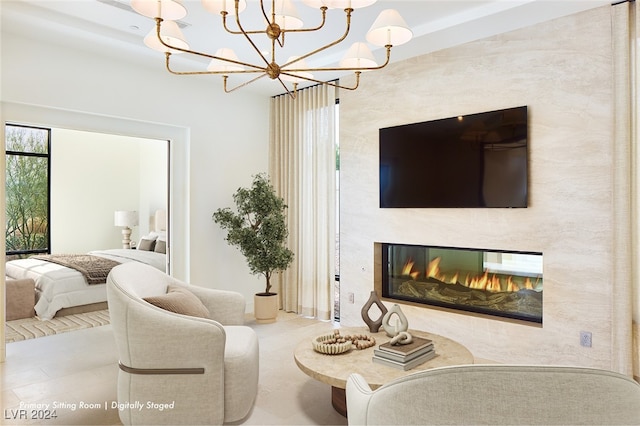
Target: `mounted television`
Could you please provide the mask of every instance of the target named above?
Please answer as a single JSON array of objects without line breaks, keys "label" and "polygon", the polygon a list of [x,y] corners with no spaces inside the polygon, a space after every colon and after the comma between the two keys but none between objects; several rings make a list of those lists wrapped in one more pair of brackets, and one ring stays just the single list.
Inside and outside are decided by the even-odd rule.
[{"label": "mounted television", "polygon": [[512,108],[379,129],[379,168],[380,208],[518,208],[527,207],[528,160],[527,137],[527,106]]}]

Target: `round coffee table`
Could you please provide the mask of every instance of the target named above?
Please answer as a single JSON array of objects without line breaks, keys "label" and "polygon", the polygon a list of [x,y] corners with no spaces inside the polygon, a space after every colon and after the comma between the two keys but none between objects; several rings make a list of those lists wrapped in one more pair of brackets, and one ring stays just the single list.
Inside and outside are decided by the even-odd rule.
[{"label": "round coffee table", "polygon": [[[332,389],[332,406],[340,413],[346,416],[346,398],[345,391],[347,379],[351,373],[360,373],[373,390],[393,380],[417,371],[446,366],[466,364],[473,364],[474,360],[473,356],[469,350],[461,344],[445,337],[431,333],[415,330],[408,330],[413,335],[433,340],[437,356],[414,368],[406,371],[378,364],[372,361],[374,348],[390,340],[384,331],[372,334],[366,326],[357,328],[339,328],[341,335],[364,334],[375,338],[376,346],[361,350],[353,349],[345,353],[336,355],[328,355],[317,352],[313,349],[312,342],[314,336],[299,343],[294,352],[294,359],[299,368],[307,375],[321,382],[331,385]],[[331,333],[334,329],[327,329],[327,333]]]}]

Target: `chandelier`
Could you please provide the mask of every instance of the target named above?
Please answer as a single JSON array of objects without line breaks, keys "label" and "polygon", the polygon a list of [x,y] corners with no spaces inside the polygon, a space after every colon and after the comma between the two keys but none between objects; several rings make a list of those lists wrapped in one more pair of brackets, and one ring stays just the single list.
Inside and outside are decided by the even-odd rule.
[{"label": "chandelier", "polygon": [[[398,12],[392,9],[382,11],[367,33],[366,40],[374,45],[386,48],[386,60],[379,66],[369,48],[363,41],[354,43],[336,67],[322,67],[314,68],[307,66],[306,59],[339,44],[348,37],[351,26],[351,17],[355,9],[372,5],[377,0],[302,0],[306,5],[318,10],[319,24],[305,28],[291,0],[266,0],[271,8],[265,9],[265,0],[260,0],[258,11],[264,18],[266,28],[256,29],[245,29],[239,15],[247,7],[246,0],[201,0],[205,10],[221,16],[222,26],[227,33],[245,38],[249,46],[257,55],[255,63],[240,61],[233,50],[223,47],[212,54],[191,49],[176,21],[185,17],[188,12],[180,0],[131,0],[131,7],[141,15],[154,19],[157,24],[144,39],[145,45],[165,54],[165,67],[171,73],[177,75],[222,75],[224,92],[229,93],[265,77],[278,81],[293,98],[300,82],[309,82],[328,85],[349,90],[357,90],[362,72],[381,69],[389,63],[391,48],[409,41],[412,37],[412,32]],[[284,48],[288,33],[309,33],[320,30],[326,25],[328,9],[343,9],[345,16],[345,28],[334,41],[283,61],[279,57],[280,49]],[[205,70],[179,71],[172,68],[171,56],[181,52],[211,60]],[[315,78],[313,72],[354,71],[355,84],[350,87],[341,85],[335,81],[325,81]],[[229,88],[228,77],[237,74],[256,74],[252,78]],[[258,46],[265,39],[270,42],[270,51],[262,51]],[[254,41],[259,35],[266,36],[262,41]],[[235,24],[228,25],[228,20],[233,20]]]}]

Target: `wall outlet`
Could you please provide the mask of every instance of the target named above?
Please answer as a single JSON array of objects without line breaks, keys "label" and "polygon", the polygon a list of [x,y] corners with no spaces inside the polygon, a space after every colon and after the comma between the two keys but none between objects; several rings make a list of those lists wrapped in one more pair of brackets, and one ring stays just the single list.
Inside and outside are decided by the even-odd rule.
[{"label": "wall outlet", "polygon": [[584,347],[592,347],[592,332],[582,331],[580,333],[580,345]]},{"label": "wall outlet", "polygon": [[354,293],[350,292],[349,294],[348,292],[348,303],[353,304],[354,302]]}]

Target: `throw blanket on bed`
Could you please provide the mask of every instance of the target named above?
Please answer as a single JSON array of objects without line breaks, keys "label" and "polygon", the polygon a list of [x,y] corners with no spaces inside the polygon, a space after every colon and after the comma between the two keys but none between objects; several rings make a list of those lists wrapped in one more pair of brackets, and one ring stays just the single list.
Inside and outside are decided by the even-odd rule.
[{"label": "throw blanket on bed", "polygon": [[58,264],[78,271],[83,274],[86,279],[88,284],[101,284],[106,283],[107,276],[112,268],[120,264],[120,262],[115,261],[97,256],[85,254],[59,254],[57,255],[42,255],[32,256],[32,258],[46,261]]}]

